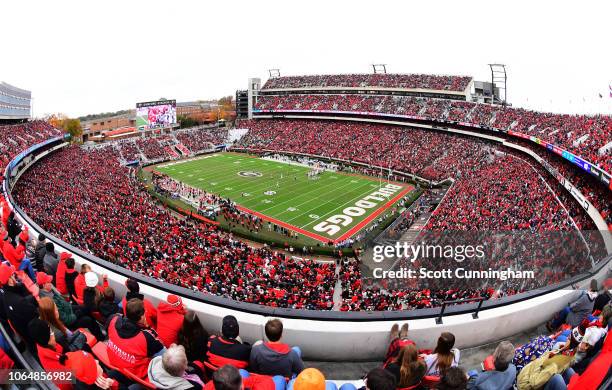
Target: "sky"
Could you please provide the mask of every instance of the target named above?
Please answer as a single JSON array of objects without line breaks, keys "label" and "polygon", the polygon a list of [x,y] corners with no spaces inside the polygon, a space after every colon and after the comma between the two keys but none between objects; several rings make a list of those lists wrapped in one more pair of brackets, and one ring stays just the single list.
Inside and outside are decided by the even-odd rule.
[{"label": "sky", "polygon": [[609,87],[612,82],[612,1],[433,1],[362,0],[250,1],[133,0],[79,1],[5,1],[1,7],[0,80],[32,91],[34,116],[60,112],[72,116],[134,108],[136,102],[166,98],[184,101],[233,95],[237,89],[246,89],[248,77],[267,78],[267,69],[279,68],[282,75],[345,73],[370,73],[372,63],[385,63],[389,73],[422,73],[471,75],[477,80],[490,81],[489,63],[504,63],[508,73],[508,101],[515,106],[554,112],[612,114],[612,100]]}]

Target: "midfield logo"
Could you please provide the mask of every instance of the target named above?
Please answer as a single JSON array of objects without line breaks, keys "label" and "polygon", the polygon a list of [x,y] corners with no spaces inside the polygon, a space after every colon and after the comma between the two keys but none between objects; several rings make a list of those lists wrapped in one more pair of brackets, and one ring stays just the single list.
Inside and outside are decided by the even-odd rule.
[{"label": "midfield logo", "polygon": [[263,175],[262,173],[253,171],[242,171],[238,172],[238,175],[242,177],[262,177]]}]

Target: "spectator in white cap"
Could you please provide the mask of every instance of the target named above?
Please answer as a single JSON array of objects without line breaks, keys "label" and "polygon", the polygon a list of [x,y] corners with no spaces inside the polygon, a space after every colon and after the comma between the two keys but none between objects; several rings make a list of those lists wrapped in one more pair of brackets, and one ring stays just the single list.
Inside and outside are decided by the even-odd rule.
[{"label": "spectator in white cap", "polygon": [[93,288],[97,286],[99,281],[98,277],[94,272],[90,271],[85,274],[85,281],[86,287],[91,288]]},{"label": "spectator in white cap", "polygon": [[[89,271],[84,274],[85,282],[85,288],[83,292],[83,301],[81,306],[83,310],[83,314],[89,315],[91,316],[93,312],[98,312],[98,304],[103,298],[103,292],[105,287],[99,285],[99,279],[96,273]],[[108,281],[107,283],[106,278],[104,275],[104,285],[108,287]]]}]

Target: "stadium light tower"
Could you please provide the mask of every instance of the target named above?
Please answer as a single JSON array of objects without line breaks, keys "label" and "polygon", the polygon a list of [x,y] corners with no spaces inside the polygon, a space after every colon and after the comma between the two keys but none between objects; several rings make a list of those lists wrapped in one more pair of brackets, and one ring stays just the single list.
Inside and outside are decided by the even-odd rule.
[{"label": "stadium light tower", "polygon": [[386,74],[387,72],[386,68],[386,64],[372,64],[373,72],[375,74]]},{"label": "stadium light tower", "polygon": [[270,69],[268,70],[269,74],[270,79],[271,78],[275,78],[280,77],[280,70],[278,69]]},{"label": "stadium light tower", "polygon": [[[507,106],[507,74],[506,69],[504,64],[489,64],[491,72],[491,82],[493,85],[493,94],[495,98],[495,86],[497,86],[500,92],[499,98],[503,106]],[[501,95],[503,89],[503,100]]]}]

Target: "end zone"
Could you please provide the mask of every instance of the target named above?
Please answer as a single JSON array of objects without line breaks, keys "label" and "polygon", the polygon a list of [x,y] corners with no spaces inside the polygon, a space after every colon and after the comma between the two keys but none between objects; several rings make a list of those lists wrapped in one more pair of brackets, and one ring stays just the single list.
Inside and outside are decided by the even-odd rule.
[{"label": "end zone", "polygon": [[339,237],[335,239],[318,234],[280,220],[240,205],[236,205],[237,208],[242,211],[256,216],[266,221],[272,222],[277,225],[296,232],[308,237],[326,244],[330,242],[336,244],[345,240],[351,237],[367,226],[367,225],[381,214],[387,210],[402,198],[413,190],[415,186],[402,184],[403,189],[397,194],[362,220]]}]

